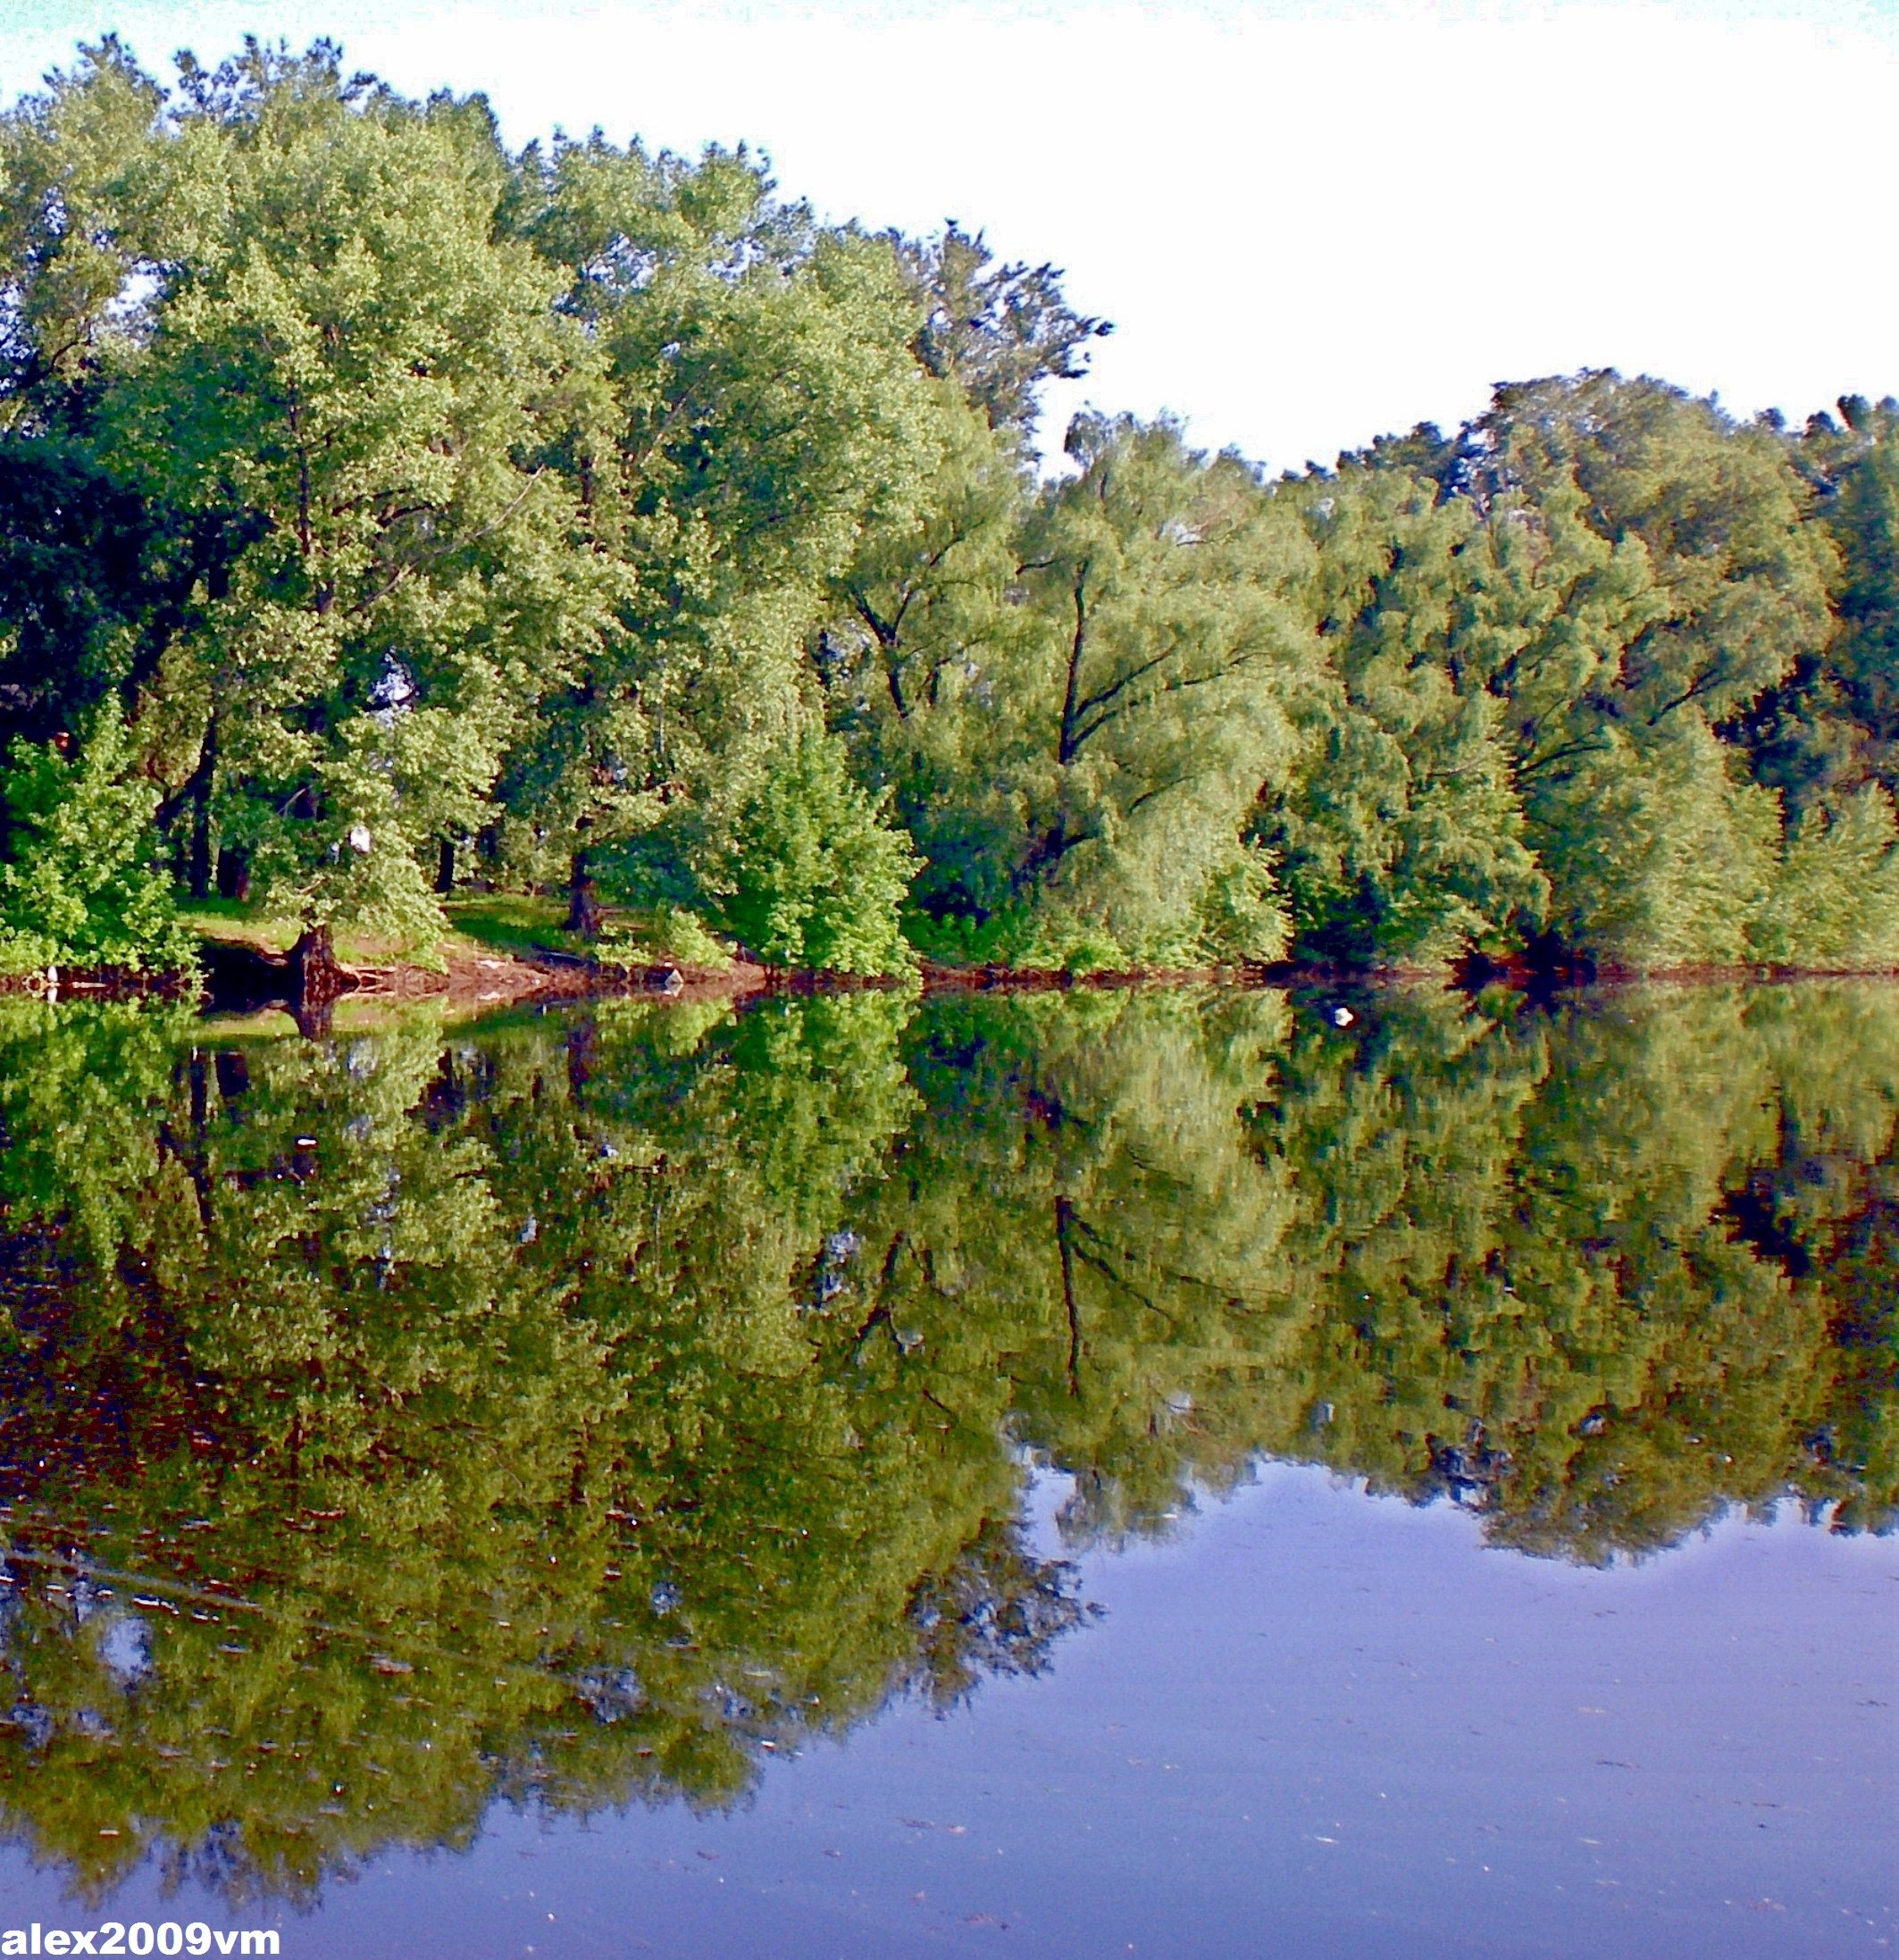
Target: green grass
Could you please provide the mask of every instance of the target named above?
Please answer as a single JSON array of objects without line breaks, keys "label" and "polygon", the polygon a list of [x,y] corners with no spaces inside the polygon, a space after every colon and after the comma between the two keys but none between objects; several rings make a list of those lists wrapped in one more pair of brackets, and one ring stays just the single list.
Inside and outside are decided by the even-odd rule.
[{"label": "green grass", "polygon": [[[483,893],[448,898],[442,906],[452,930],[434,949],[444,959],[487,954],[530,959],[539,949],[581,956],[592,954],[632,964],[674,959],[691,966],[721,966],[727,955],[696,923],[615,906],[607,908],[603,940],[593,947],[565,929],[566,907],[562,900],[516,893]],[[179,915],[201,941],[245,944],[263,952],[282,955],[296,942],[297,922],[272,915],[252,902],[222,899],[182,902]],[[337,957],[347,964],[375,964],[398,958],[400,950],[386,940],[339,929],[335,937]]]},{"label": "green grass", "polygon": [[[296,920],[274,916],[251,902],[219,898],[182,901],[178,909],[180,919],[202,941],[247,945],[261,952],[281,955],[289,951],[298,936],[299,927]],[[366,964],[389,959],[395,950],[388,940],[341,929],[335,935],[335,949],[339,960]]]},{"label": "green grass", "polygon": [[448,900],[444,907],[459,940],[486,951],[527,955],[537,948],[598,958],[608,964],[642,965],[674,960],[685,966],[721,967],[729,963],[730,953],[689,915],[614,906],[605,907],[602,939],[590,944],[566,930],[565,901],[522,894],[493,893]]},{"label": "green grass", "polygon": [[584,942],[565,928],[565,905],[559,900],[523,894],[489,893],[448,899],[443,904],[456,939],[481,951],[523,956],[540,947],[569,953],[584,953]]},{"label": "green grass", "polygon": [[272,917],[244,901],[219,898],[181,901],[178,907],[180,918],[199,939],[249,945],[262,951],[283,952],[296,939],[296,926],[291,922]]},{"label": "green grass", "polygon": [[[453,928],[437,949],[441,952],[529,954],[536,946],[578,952],[581,942],[564,929],[565,907],[556,900],[511,894],[486,894],[448,900],[443,907]],[[213,898],[180,904],[180,918],[203,940],[245,944],[264,952],[282,954],[293,945],[299,931],[296,921],[272,915],[251,902]],[[336,934],[337,956],[346,962],[389,959],[397,951],[388,940],[344,929]]]}]

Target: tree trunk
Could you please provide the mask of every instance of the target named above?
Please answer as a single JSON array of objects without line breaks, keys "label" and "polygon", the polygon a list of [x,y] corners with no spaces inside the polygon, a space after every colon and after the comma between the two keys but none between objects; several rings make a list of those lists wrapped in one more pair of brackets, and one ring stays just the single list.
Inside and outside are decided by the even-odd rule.
[{"label": "tree trunk", "polygon": [[571,1100],[579,1103],[594,1075],[597,1051],[597,1025],[590,1015],[570,1029],[566,1041],[567,1070]]},{"label": "tree trunk", "polygon": [[456,853],[456,845],[454,838],[443,837],[439,843],[439,858],[435,890],[438,894],[445,896],[452,893],[455,888]]},{"label": "tree trunk", "polygon": [[234,847],[225,846],[218,851],[217,886],[220,896],[242,902],[248,899],[250,892],[250,872],[247,853]]},{"label": "tree trunk", "polygon": [[329,926],[305,926],[288,959],[293,1005],[300,1016],[322,1011],[353,985],[336,958]]},{"label": "tree trunk", "polygon": [[1072,1202],[1064,1194],[1055,1200],[1055,1227],[1059,1254],[1063,1295],[1068,1336],[1067,1370],[1068,1393],[1073,1398],[1081,1396],[1080,1368],[1082,1336],[1079,1306],[1075,1287],[1073,1251],[1070,1230],[1075,1213]]},{"label": "tree trunk", "polygon": [[596,882],[591,872],[588,853],[581,851],[574,854],[572,859],[570,884],[570,905],[567,926],[569,931],[589,941],[598,938],[603,928],[604,919]]},{"label": "tree trunk", "polygon": [[214,714],[207,725],[197,767],[189,787],[192,823],[187,873],[191,897],[201,900],[213,895],[214,862],[211,829],[211,804],[217,765],[218,729]]}]

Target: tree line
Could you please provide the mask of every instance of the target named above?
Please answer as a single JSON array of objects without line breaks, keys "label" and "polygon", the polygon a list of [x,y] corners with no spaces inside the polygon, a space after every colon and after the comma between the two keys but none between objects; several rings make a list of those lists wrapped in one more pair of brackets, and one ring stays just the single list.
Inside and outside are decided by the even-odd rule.
[{"label": "tree line", "polygon": [[215,69],[183,54],[164,87],[109,38],[0,116],[0,961],[155,967],[188,959],[177,895],[249,895],[299,925],[312,958],[345,926],[431,944],[446,894],[464,886],[564,892],[574,931],[597,934],[607,905],[724,932],[773,965],[874,973],[929,956],[1069,968],[1313,961],[1438,968],[1466,960],[1887,969],[1899,964],[1899,404],[1848,398],[1798,430],[1608,371],[1512,384],[1451,435],[1428,425],[1276,479],[1234,453],[1198,453],[1175,422],[1083,413],[1048,467],[1035,448],[1042,384],[1081,374],[1103,323],[1070,306],[1054,267],[1003,264],[959,224],[922,239],[821,222],[741,148],[683,158],[593,135],[508,149],[481,97],[405,99],[320,42],[300,55],[255,42]]},{"label": "tree line", "polygon": [[1797,1502],[1837,1532],[1894,1529],[1899,1035],[1879,984],[1627,990],[1600,1011],[1431,988],[1384,990],[1344,1028],[1317,1001],[1240,988],[915,999],[894,991],[729,1008],[633,1001],[447,1032],[426,1017],[312,1043],[234,1037],[178,1009],[0,1001],[0,1487],[8,1581],[0,1621],[0,1828],[96,1895],[148,1860],[230,1892],[307,1895],[384,1847],[466,1844],[496,1799],[560,1809],[738,1799],[774,1759],[867,1719],[899,1693],[954,1702],[993,1674],[1039,1671],[1087,1617],[1077,1573],[1022,1526],[1032,1464],[1070,1479],[1058,1528],[1074,1548],[1156,1535],[1265,1456],[1315,1464],[1414,1502],[1460,1501],[1499,1546],[1593,1563],[1658,1554],[1732,1508]]}]

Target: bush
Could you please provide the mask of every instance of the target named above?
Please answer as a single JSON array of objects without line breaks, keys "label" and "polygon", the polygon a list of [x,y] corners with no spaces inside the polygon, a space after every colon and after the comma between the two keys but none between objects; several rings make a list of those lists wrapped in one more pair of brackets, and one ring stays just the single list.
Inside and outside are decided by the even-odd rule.
[{"label": "bush", "polygon": [[768,966],[862,974],[885,974],[908,967],[911,956],[899,927],[899,912],[919,863],[907,835],[885,821],[880,801],[850,778],[841,744],[827,734],[810,734],[777,760],[743,808],[719,881],[726,888],[719,905],[720,924]]},{"label": "bush", "polygon": [[660,952],[681,965],[721,971],[732,966],[732,957],[694,913],[678,906],[663,905],[656,911],[649,936]]},{"label": "bush", "polygon": [[5,825],[4,863],[0,865],[0,969],[19,973],[55,966],[164,971],[188,967],[195,956],[194,938],[178,918],[171,880],[155,863],[155,791],[130,775],[130,743],[116,702],[104,708],[73,757],[63,752],[63,743],[15,742],[0,780]]}]

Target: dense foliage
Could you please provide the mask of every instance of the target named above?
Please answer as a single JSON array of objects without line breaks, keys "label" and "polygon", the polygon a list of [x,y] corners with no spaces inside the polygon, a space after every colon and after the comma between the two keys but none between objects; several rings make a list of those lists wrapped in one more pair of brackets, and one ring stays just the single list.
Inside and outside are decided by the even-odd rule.
[{"label": "dense foliage", "polygon": [[[301,57],[261,46],[163,88],[109,38],[0,118],[0,741],[108,745],[70,776],[73,832],[137,805],[169,874],[194,894],[250,892],[314,934],[348,924],[428,942],[456,881],[565,891],[582,934],[612,900],[691,910],[776,961],[900,965],[897,918],[922,951],[1044,966],[1310,959],[1440,967],[1476,953],[1647,968],[1708,962],[1884,969],[1899,964],[1899,405],[1850,399],[1799,431],[1608,372],[1517,384],[1450,438],[1427,426],[1276,482],[1235,456],[1196,454],[1172,424],[1083,415],[1050,473],[1033,448],[1039,384],[1080,373],[1100,323],[1071,309],[1051,266],[1002,265],[959,228],[923,241],[820,223],[740,150],[686,159],[591,137],[509,152],[481,98],[405,100],[319,44]],[[162,909],[58,885],[37,914],[20,871],[0,959],[160,964],[172,957]],[[8,792],[7,849],[51,817]]]},{"label": "dense foliage", "polygon": [[8,1534],[0,1615],[0,1824],[94,1890],[155,1855],[230,1892],[309,1890],[381,1846],[465,1842],[494,1797],[565,1807],[739,1797],[769,1758],[868,1716],[895,1692],[953,1701],[993,1671],[1034,1671],[1086,1614],[1075,1574],[1022,1527],[1030,1462],[1071,1479],[1060,1528],[1075,1546],[1152,1533],[1267,1453],[1476,1511],[1494,1544],[1593,1562],[1658,1552],[1722,1511],[1794,1495],[1836,1530],[1892,1528],[1898,1502],[1899,1034],[1879,986],[1843,983],[1794,990],[1637,992],[1554,1013],[1438,992],[1362,997],[1345,1028],[1325,1004],[1259,993],[781,1001],[750,1012],[640,1004],[446,1034],[425,1019],[316,1043],[220,1039],[180,1014],[13,1001],[0,1018],[0,1494]]}]

